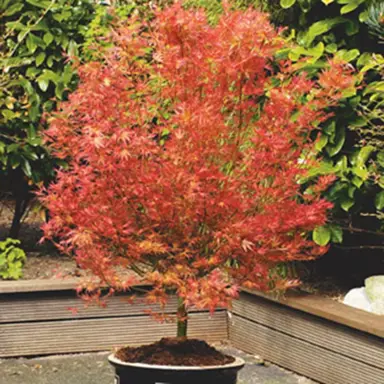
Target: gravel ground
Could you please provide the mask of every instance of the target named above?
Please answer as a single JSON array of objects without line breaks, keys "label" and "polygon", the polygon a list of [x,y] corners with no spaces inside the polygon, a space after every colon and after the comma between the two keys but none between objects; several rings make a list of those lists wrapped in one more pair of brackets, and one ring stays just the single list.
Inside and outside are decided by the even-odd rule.
[{"label": "gravel ground", "polygon": [[[113,384],[114,380],[113,368],[107,362],[107,353],[93,353],[89,354],[67,355],[28,359],[8,359],[0,360],[0,384]],[[260,358],[246,354],[230,347],[219,348],[227,353],[243,357],[246,361],[246,365],[240,372],[238,384],[315,384],[315,382],[282,369],[276,366],[269,364],[263,362]]]}]

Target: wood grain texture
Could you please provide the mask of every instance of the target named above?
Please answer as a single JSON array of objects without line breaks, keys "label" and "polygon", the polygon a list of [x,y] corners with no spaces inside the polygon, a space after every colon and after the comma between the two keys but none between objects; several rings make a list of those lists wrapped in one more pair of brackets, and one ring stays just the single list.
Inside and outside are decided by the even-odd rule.
[{"label": "wood grain texture", "polygon": [[257,354],[269,361],[322,383],[327,384],[383,384],[384,371],[378,368],[352,359],[347,356],[336,353],[329,349],[323,348],[268,327],[243,318],[234,314],[230,323],[229,331],[231,343],[237,348],[241,349],[248,353]]},{"label": "wood grain texture", "polygon": [[273,297],[254,290],[244,289],[243,291],[256,296],[268,298],[270,300],[278,302],[289,307],[327,319],[337,323],[341,324],[384,338],[384,321],[382,316],[377,315],[345,305],[337,301],[327,298],[315,295],[298,293],[291,292],[284,297],[279,299]]},{"label": "wood grain texture", "polygon": [[[66,353],[100,351],[108,350],[114,347],[128,344],[134,346],[153,342],[164,336],[176,336],[176,325],[172,323],[159,323],[146,315],[113,318],[34,322],[19,324],[0,324],[0,357],[6,357],[42,355],[60,353]],[[227,312],[221,311],[210,317],[208,313],[194,313],[190,315],[189,330],[189,336],[207,340],[213,342],[227,339]]]},{"label": "wood grain texture", "polygon": [[74,290],[80,282],[80,279],[74,278],[67,279],[59,279],[37,280],[28,280],[8,281],[4,281],[0,282],[0,294],[8,294],[26,292],[62,291],[65,290]]},{"label": "wood grain texture", "polygon": [[[147,309],[156,312],[162,311],[158,305],[150,305],[144,302],[139,296],[133,304],[129,302],[130,294],[122,295],[116,295],[108,298],[105,308],[94,303],[87,306],[83,300],[77,297],[75,293],[71,291],[62,292],[54,291],[50,292],[25,293],[9,295],[0,295],[0,323],[21,323],[33,321],[60,320],[70,319],[120,317],[125,316],[142,315]],[[170,298],[169,302],[163,310],[164,313],[176,313],[177,303],[176,298]],[[191,312],[197,312],[192,307]]]},{"label": "wood grain texture", "polygon": [[382,338],[339,324],[334,323],[329,321],[272,301],[262,297],[242,294],[240,300],[234,302],[233,309],[233,313],[267,327],[295,338],[318,346],[334,352],[379,368],[384,369],[384,342]]},{"label": "wood grain texture", "polygon": [[[0,294],[9,294],[27,292],[44,292],[48,291],[50,292],[55,291],[74,290],[83,280],[79,278],[69,278],[67,279],[57,279],[35,280],[2,281],[0,281]],[[149,284],[143,281],[141,284],[136,284],[136,286],[145,286]]]}]

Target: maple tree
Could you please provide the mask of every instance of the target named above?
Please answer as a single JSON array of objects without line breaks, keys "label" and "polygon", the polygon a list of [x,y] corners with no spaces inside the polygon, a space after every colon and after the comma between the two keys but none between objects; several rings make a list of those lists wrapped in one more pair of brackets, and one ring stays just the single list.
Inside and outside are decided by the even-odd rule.
[{"label": "maple tree", "polygon": [[[272,269],[280,262],[311,259],[324,253],[326,249],[315,244],[306,234],[314,228],[325,224],[327,211],[332,206],[320,196],[334,178],[322,175],[304,192],[299,182],[314,163],[310,135],[330,114],[330,109],[356,84],[351,70],[342,63],[334,60],[312,81],[287,61],[277,59],[276,54],[287,43],[269,22],[267,15],[255,10],[233,11],[226,9],[215,27],[209,24],[203,11],[187,11],[178,3],[158,13],[149,26],[135,19],[114,33],[114,45],[102,62],[92,62],[79,66],[80,86],[49,120],[50,127],[45,136],[56,156],[69,160],[69,167],[57,171],[57,180],[41,193],[41,199],[50,212],[50,220],[44,227],[46,238],[57,239],[61,251],[75,253],[78,264],[99,278],[98,283],[109,286],[112,291],[128,290],[137,282],[139,276],[152,285],[146,296],[148,302],[165,303],[170,293],[176,293],[179,298],[179,336],[186,333],[186,314],[191,306],[213,310],[218,306],[229,306],[241,286],[263,290],[288,287],[292,282],[277,278]],[[125,269],[133,270],[135,274],[126,275]]]}]

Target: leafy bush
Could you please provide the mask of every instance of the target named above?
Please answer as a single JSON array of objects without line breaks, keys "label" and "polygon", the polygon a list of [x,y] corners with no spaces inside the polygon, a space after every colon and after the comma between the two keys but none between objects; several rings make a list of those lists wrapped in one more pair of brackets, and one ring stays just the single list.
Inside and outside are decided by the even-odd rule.
[{"label": "leafy bush", "polygon": [[[83,42],[83,36],[93,16],[93,6],[91,0],[0,0],[0,133],[0,178],[12,189],[21,211],[24,201],[28,200],[31,185],[46,181],[53,176],[55,161],[49,156],[41,139],[41,118],[43,113],[53,111],[57,100],[64,100],[77,83],[77,78],[68,57],[79,53],[79,48]],[[11,230],[13,237],[17,237],[17,224],[23,212],[15,212],[15,225]]]},{"label": "leafy bush", "polygon": [[22,271],[23,265],[26,259],[24,251],[16,246],[20,244],[20,241],[8,238],[4,241],[0,241],[0,278],[5,279],[19,279],[22,275]]},{"label": "leafy bush", "polygon": [[180,299],[179,318],[183,320],[189,305],[212,310],[217,306],[228,305],[240,285],[262,289],[284,288],[295,282],[276,279],[270,270],[282,261],[310,259],[322,254],[327,248],[318,246],[306,236],[308,231],[325,224],[327,211],[332,205],[320,197],[334,177],[316,177],[304,192],[298,182],[314,165],[310,135],[329,116],[326,111],[354,89],[356,80],[342,61],[331,61],[315,80],[310,80],[286,61],[274,58],[286,42],[270,24],[266,15],[254,10],[223,13],[215,27],[210,26],[203,11],[186,11],[178,4],[159,13],[151,25],[131,19],[129,25],[114,34],[114,46],[105,59],[79,66],[80,85],[67,102],[60,104],[59,112],[53,115],[46,136],[58,158],[69,158],[69,168],[59,170],[57,180],[42,192],[42,201],[49,210],[51,219],[44,227],[46,238],[60,238],[59,249],[69,253],[75,252],[78,264],[93,273],[114,290],[127,290],[137,279],[123,272],[121,267],[130,268],[154,287],[147,294],[148,301],[164,303],[169,292],[176,292]]},{"label": "leafy bush", "polygon": [[291,35],[300,46],[284,50],[288,57],[304,70],[315,75],[318,70],[323,67],[330,55],[334,55],[351,63],[358,69],[360,78],[367,87],[361,87],[333,111],[333,118],[322,125],[322,135],[315,148],[323,159],[322,165],[313,171],[314,176],[321,174],[334,174],[339,177],[326,196],[334,203],[333,216],[333,224],[316,230],[313,238],[322,245],[331,240],[337,242],[342,242],[342,229],[355,234],[380,230],[380,222],[370,219],[377,207],[376,201],[380,200],[384,186],[382,179],[376,173],[378,163],[383,154],[363,136],[357,133],[364,131],[364,127],[371,125],[363,111],[368,102],[381,97],[379,68],[376,63],[381,61],[382,45],[377,37],[382,27],[382,2],[372,0],[280,0],[278,5],[276,2],[262,1],[263,5],[271,12],[273,21],[279,25],[284,25],[295,31]]}]

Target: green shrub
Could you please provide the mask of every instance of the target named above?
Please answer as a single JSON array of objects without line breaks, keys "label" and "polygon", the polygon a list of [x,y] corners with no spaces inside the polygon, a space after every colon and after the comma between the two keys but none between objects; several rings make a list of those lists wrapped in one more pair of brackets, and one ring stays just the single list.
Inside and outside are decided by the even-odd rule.
[{"label": "green shrub", "polygon": [[383,171],[380,165],[384,154],[377,144],[383,140],[381,125],[377,123],[377,115],[382,109],[382,105],[384,87],[380,73],[380,63],[382,59],[383,46],[379,35],[383,29],[382,16],[384,8],[382,2],[370,0],[280,0],[278,5],[274,2],[262,1],[271,13],[272,20],[277,24],[286,26],[293,30],[292,35],[299,46],[287,50],[283,53],[309,73],[316,72],[323,67],[329,55],[334,54],[357,68],[361,79],[366,86],[348,96],[341,107],[332,111],[334,117],[321,127],[321,134],[315,148],[323,159],[321,167],[313,170],[314,178],[320,174],[336,174],[338,179],[326,196],[334,203],[333,223],[314,232],[314,240],[324,244],[330,241],[342,242],[342,228],[353,233],[363,230],[375,231],[380,229],[380,222],[372,219],[379,207],[383,195],[384,181],[381,176]]},{"label": "green shrub", "polygon": [[16,280],[22,277],[22,270],[26,257],[24,251],[18,247],[17,247],[20,243],[20,241],[8,238],[4,241],[0,241],[0,278],[5,279],[14,279]]},{"label": "green shrub", "polygon": [[0,176],[3,184],[11,188],[17,203],[14,222],[11,231],[11,237],[17,237],[18,227],[25,203],[30,197],[29,191],[34,184],[45,182],[54,175],[54,169],[57,162],[49,156],[39,134],[44,127],[41,119],[44,113],[55,109],[56,101],[65,99],[70,91],[76,87],[77,79],[68,57],[79,54],[86,30],[93,17],[94,9],[92,0],[0,0]]}]

